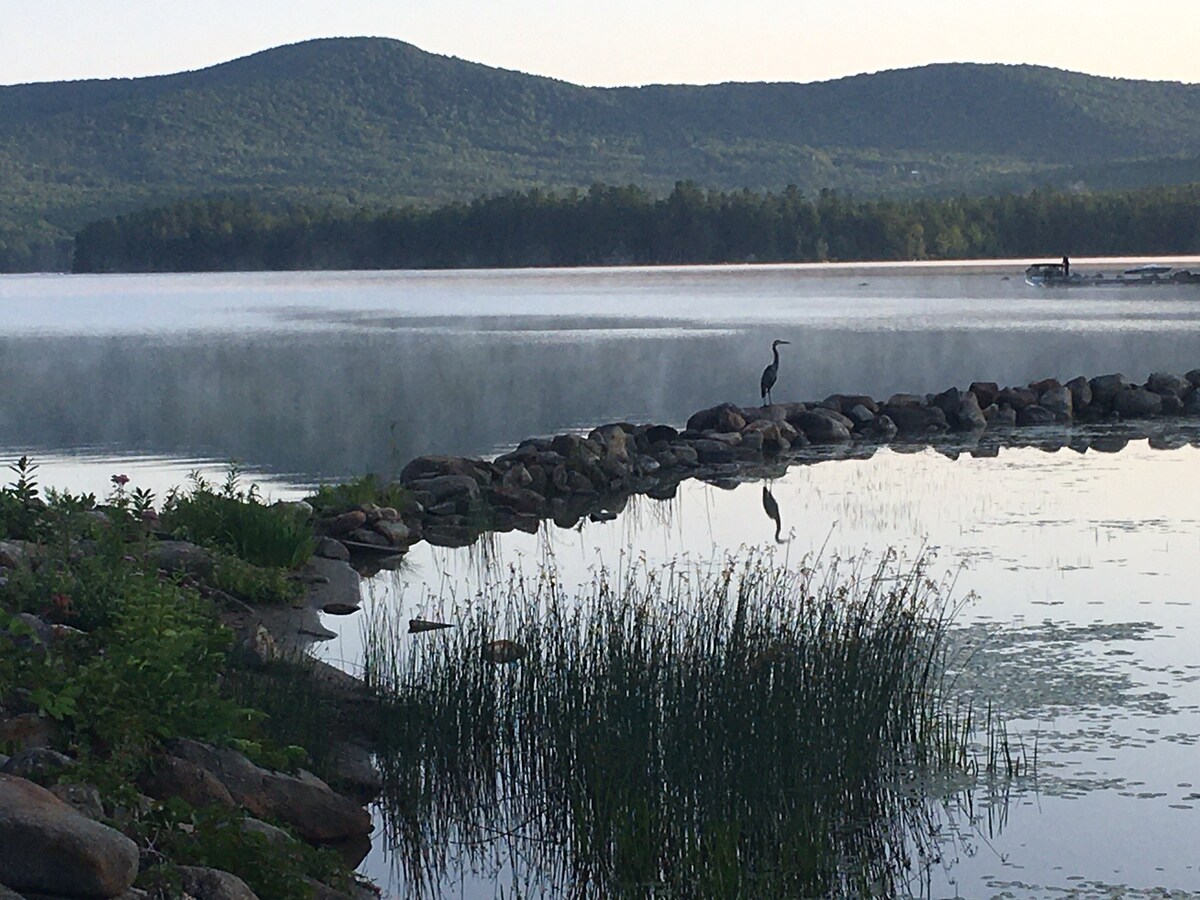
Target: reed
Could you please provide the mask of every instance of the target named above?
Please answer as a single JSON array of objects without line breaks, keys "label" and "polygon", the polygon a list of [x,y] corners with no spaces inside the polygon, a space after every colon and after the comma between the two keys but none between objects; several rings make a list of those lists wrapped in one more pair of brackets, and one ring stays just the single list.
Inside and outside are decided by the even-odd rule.
[{"label": "reed", "polygon": [[[412,884],[435,893],[437,874],[452,862],[450,848],[520,845],[526,876],[574,895],[715,896],[895,892],[920,829],[910,820],[920,812],[896,786],[933,769],[967,765],[970,716],[948,704],[943,676],[950,609],[942,588],[927,578],[922,564],[903,570],[890,553],[876,566],[835,561],[821,567],[789,567],[763,551],[704,567],[633,564],[616,571],[598,570],[585,588],[569,592],[550,568],[528,579],[515,569],[441,615],[458,628],[409,637],[399,610],[376,606],[365,623],[365,678],[388,702],[387,743],[380,755],[388,784],[384,818]],[[481,648],[500,638],[520,644],[526,655],[508,666],[486,663]]]}]

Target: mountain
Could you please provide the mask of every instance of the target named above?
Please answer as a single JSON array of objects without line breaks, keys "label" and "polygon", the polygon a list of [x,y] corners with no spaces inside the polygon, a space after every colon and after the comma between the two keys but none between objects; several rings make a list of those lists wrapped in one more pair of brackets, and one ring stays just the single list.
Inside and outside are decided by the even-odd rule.
[{"label": "mountain", "polygon": [[512,188],[634,183],[661,192],[684,178],[712,188],[780,189],[791,182],[810,194],[829,187],[863,196],[971,193],[1068,185],[1085,189],[1200,180],[1200,85],[1108,79],[1030,66],[949,64],[863,75],[815,84],[749,83],[590,88],[436,55],[398,41],[373,38],[321,39],[282,47],[198,71],[147,78],[0,86],[0,268],[60,266],[76,229],[95,219],[189,197],[231,194],[269,200],[343,206],[463,200]]}]

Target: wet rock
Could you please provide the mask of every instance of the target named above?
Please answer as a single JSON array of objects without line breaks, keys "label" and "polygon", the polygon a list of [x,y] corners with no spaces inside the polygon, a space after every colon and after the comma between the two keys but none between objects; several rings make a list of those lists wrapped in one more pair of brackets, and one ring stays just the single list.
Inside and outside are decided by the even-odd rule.
[{"label": "wet rock", "polygon": [[328,612],[336,611],[340,614],[357,609],[362,604],[361,577],[357,571],[344,561],[313,558],[304,567],[303,572],[311,577],[316,575],[315,581],[309,589],[308,597],[309,605]]},{"label": "wet rock", "polygon": [[1119,392],[1112,398],[1112,410],[1124,418],[1135,418],[1156,415],[1162,412],[1162,396],[1137,386],[1131,386]]},{"label": "wet rock", "polygon": [[1022,426],[1035,426],[1052,424],[1055,420],[1054,413],[1043,407],[1035,404],[1022,407],[1016,410],[1016,424]]},{"label": "wet rock", "polygon": [[21,892],[80,897],[116,897],[130,888],[138,870],[138,849],[135,843],[117,831],[85,817],[48,791],[23,778],[0,774],[0,883]]}]

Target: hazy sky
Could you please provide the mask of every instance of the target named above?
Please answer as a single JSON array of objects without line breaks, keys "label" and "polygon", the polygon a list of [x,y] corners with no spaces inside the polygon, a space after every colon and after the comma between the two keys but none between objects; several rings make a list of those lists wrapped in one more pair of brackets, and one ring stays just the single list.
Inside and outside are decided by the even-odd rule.
[{"label": "hazy sky", "polygon": [[589,85],[739,81],[816,81],[862,72],[948,61],[1024,62],[1120,77],[1200,82],[1200,0],[737,0],[490,0],[47,0],[0,0],[0,84],[156,74],[199,68],[278,45],[315,37],[369,35],[398,38],[433,52]]}]

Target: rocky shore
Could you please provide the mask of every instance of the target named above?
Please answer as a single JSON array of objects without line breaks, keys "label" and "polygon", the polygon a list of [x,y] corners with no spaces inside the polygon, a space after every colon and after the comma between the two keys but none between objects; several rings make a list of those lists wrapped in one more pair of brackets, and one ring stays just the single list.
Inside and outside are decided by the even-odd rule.
[{"label": "rocky shore", "polygon": [[1131,437],[1128,428],[1200,416],[1200,367],[1184,375],[1156,373],[1139,385],[1121,374],[1074,378],[1064,383],[1051,378],[1016,387],[981,381],[927,395],[895,394],[885,400],[854,394],[838,394],[816,401],[745,407],[725,403],[695,412],[682,429],[663,424],[613,423],[589,431],[525,440],[514,450],[491,460],[442,456],[421,456],[406,465],[397,479],[409,493],[404,509],[367,505],[318,522],[319,532],[327,538],[318,552],[337,558],[387,558],[422,540],[441,546],[466,546],[488,531],[536,531],[543,519],[570,528],[584,518],[605,519],[619,512],[632,494],[669,499],[683,479],[696,478],[719,482],[754,476],[755,470],[836,457],[869,455],[881,447],[946,447],[950,453],[972,446],[980,453],[995,453],[1004,443],[1020,443],[1034,435],[1045,444],[1084,450],[1095,440],[1098,449]]}]

